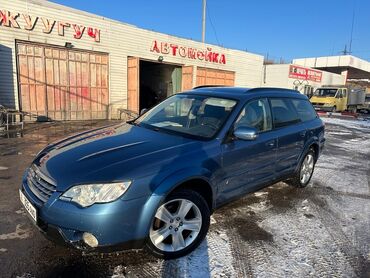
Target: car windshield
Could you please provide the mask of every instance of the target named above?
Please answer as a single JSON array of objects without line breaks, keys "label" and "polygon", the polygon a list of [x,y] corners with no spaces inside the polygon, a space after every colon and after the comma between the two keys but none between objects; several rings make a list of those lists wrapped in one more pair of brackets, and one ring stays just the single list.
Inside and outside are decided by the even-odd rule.
[{"label": "car windshield", "polygon": [[197,95],[179,94],[169,98],[157,105],[134,121],[133,124],[160,131],[171,132],[180,134],[193,136],[199,138],[212,138],[221,128],[235,106],[237,101],[229,99]]},{"label": "car windshield", "polygon": [[337,89],[317,89],[314,94],[315,96],[330,97],[335,97],[335,95],[337,91]]}]

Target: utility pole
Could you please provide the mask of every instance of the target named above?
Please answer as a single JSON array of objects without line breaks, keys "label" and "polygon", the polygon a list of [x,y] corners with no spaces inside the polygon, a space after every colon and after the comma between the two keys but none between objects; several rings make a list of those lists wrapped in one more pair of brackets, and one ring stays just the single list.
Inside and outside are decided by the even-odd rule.
[{"label": "utility pole", "polygon": [[347,50],[347,44],[345,44],[345,47],[343,51],[342,50],[343,55],[347,55],[350,54]]},{"label": "utility pole", "polygon": [[202,41],[204,44],[205,40],[205,36],[206,22],[206,0],[203,0],[203,10],[202,25]]}]

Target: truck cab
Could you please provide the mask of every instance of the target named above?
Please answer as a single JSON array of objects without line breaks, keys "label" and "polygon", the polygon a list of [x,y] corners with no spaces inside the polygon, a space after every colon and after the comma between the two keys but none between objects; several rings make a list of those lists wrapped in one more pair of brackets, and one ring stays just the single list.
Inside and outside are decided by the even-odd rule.
[{"label": "truck cab", "polygon": [[316,110],[320,110],[328,112],[338,112],[343,111],[347,109],[348,95],[347,88],[331,87],[321,87],[316,90],[310,100]]}]

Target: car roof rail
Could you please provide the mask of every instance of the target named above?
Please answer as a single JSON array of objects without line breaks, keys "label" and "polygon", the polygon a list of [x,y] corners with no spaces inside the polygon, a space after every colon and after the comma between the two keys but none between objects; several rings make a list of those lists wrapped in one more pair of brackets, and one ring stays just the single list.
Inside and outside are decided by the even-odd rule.
[{"label": "car roof rail", "polygon": [[248,93],[251,93],[257,91],[257,92],[260,91],[265,91],[276,90],[284,92],[293,93],[301,93],[297,90],[289,89],[285,88],[273,87],[255,87],[257,88],[252,88],[248,90]]},{"label": "car roof rail", "polygon": [[193,87],[193,89],[207,88],[218,87],[227,87],[224,85],[201,85],[199,86]]}]

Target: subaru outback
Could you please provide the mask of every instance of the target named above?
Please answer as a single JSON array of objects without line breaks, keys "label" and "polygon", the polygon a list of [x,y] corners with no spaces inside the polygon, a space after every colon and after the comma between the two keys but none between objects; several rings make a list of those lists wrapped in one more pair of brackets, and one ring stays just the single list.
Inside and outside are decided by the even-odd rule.
[{"label": "subaru outback", "polygon": [[220,206],[244,195],[280,181],[302,188],[310,182],[315,164],[321,153],[325,142],[324,126],[307,97],[294,90],[268,88],[201,87],[171,96],[134,120],[77,134],[49,145],[39,153],[25,172],[20,190],[20,198],[35,225],[48,237],[57,242],[86,251],[107,252],[117,250],[147,248],[157,257],[170,259],[186,255],[196,248],[206,236],[210,223],[210,214]]}]

